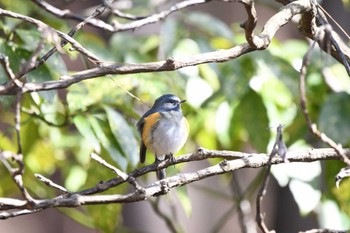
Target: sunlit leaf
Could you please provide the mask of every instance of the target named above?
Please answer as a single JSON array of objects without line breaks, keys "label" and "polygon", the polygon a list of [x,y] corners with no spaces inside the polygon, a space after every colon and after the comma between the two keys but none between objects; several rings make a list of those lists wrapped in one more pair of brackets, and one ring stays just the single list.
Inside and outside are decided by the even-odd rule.
[{"label": "sunlit leaf", "polygon": [[35,144],[31,146],[31,150],[27,153],[26,152],[25,161],[26,164],[33,173],[38,173],[51,174],[55,171],[56,165],[56,161],[55,157],[58,152],[54,150],[54,149],[51,143],[46,142],[43,140],[36,140]]},{"label": "sunlit leaf", "polygon": [[69,191],[74,192],[79,190],[80,188],[85,182],[87,178],[88,174],[86,170],[81,167],[76,165],[70,168],[69,173],[65,180],[65,186]]},{"label": "sunlit leaf", "polygon": [[340,209],[334,201],[330,200],[325,200],[323,201],[322,201],[320,217],[320,225],[322,228],[335,229],[349,229],[350,227],[350,221],[349,216]]},{"label": "sunlit leaf", "polygon": [[[321,196],[321,194],[320,190],[317,190],[313,188],[310,184],[294,179],[290,182],[289,186],[294,198],[298,205],[301,212],[301,213],[306,214],[313,210],[319,203]],[[309,195],[305,195],[306,192]]]}]

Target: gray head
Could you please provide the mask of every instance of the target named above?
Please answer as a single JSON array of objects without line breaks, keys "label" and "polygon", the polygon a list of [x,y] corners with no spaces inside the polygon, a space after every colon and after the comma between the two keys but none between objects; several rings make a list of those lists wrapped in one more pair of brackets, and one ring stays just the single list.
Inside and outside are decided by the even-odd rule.
[{"label": "gray head", "polygon": [[164,95],[163,95],[157,99],[156,100],[152,108],[153,109],[156,111],[170,111],[172,110],[177,111],[181,111],[181,104],[185,102],[187,100],[180,100],[177,96],[170,94],[166,94]]}]

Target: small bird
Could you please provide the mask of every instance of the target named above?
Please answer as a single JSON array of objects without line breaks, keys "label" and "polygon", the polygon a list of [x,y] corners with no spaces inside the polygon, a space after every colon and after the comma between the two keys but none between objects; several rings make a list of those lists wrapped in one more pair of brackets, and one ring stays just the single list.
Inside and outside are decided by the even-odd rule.
[{"label": "small bird", "polygon": [[[155,162],[158,163],[162,161],[167,157],[172,158],[174,154],[178,152],[183,146],[187,139],[189,131],[188,123],[181,110],[181,104],[187,100],[180,100],[177,96],[170,94],[165,94],[157,99],[151,109],[146,112],[137,123],[138,130],[141,136],[140,155],[140,162],[145,163],[146,151],[147,149],[155,155]],[[157,178],[160,180],[166,177],[165,169],[157,170]]]}]

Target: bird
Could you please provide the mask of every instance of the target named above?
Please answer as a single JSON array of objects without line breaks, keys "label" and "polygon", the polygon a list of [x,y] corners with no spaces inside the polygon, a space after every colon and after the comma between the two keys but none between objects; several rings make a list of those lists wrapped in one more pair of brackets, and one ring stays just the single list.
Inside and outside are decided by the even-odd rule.
[{"label": "bird", "polygon": [[[187,140],[189,132],[189,128],[188,123],[181,110],[181,105],[187,100],[180,100],[180,98],[172,94],[164,94],[155,100],[153,105],[141,118],[136,125],[141,137],[140,150],[140,162],[145,163],[146,153],[147,149],[155,155],[155,163],[159,163],[167,158],[173,159],[173,155],[177,153],[183,146]],[[163,180],[166,176],[165,169],[158,169],[156,172],[158,180]]]}]

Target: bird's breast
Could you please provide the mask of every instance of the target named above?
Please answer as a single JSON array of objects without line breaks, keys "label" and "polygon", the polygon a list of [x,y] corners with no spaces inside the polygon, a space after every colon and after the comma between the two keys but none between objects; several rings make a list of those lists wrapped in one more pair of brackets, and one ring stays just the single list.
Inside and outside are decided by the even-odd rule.
[{"label": "bird's breast", "polygon": [[148,149],[156,155],[159,159],[163,160],[165,155],[167,155],[171,153],[174,154],[178,152],[187,140],[188,134],[188,128],[186,119],[183,117],[182,112],[174,111],[167,112],[161,113],[161,118],[158,122],[157,126],[153,129],[151,135],[151,139],[147,145]]}]

